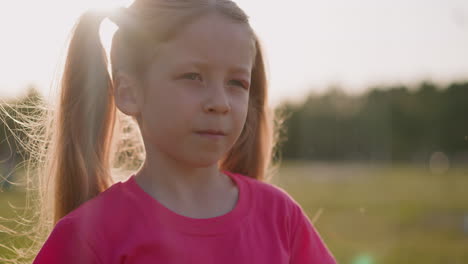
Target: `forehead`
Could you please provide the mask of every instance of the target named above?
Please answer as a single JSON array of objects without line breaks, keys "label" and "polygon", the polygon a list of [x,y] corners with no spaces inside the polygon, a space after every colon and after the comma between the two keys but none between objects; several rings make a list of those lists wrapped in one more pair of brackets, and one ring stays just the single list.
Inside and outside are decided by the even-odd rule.
[{"label": "forehead", "polygon": [[184,26],[174,39],[162,45],[160,52],[158,57],[166,63],[166,66],[175,66],[194,65],[207,67],[226,68],[241,72],[250,72],[253,65],[254,48],[254,44],[252,36],[247,25],[234,22],[217,14],[210,14],[201,17]]}]

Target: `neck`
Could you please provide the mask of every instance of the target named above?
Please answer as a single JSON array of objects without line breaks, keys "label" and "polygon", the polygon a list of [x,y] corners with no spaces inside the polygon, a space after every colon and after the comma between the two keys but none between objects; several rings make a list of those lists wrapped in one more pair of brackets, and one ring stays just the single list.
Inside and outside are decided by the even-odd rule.
[{"label": "neck", "polygon": [[206,167],[192,167],[185,165],[158,152],[147,153],[147,157],[144,163],[136,175],[137,180],[146,191],[155,197],[167,200],[171,200],[177,203],[186,204],[199,202],[203,203],[223,193],[232,191],[234,184],[229,177],[220,172],[217,164]]}]

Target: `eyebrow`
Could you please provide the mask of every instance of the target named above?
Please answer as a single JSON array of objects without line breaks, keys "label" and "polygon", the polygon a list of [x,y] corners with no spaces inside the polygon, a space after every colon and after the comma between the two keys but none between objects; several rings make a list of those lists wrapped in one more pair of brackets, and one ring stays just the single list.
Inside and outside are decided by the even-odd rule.
[{"label": "eyebrow", "polygon": [[[202,68],[208,68],[209,65],[210,64],[200,60],[189,60],[182,63],[182,66],[194,65],[199,67]],[[252,72],[247,69],[247,68],[240,66],[235,66],[230,68],[230,71],[234,73],[244,73],[249,75]]]}]

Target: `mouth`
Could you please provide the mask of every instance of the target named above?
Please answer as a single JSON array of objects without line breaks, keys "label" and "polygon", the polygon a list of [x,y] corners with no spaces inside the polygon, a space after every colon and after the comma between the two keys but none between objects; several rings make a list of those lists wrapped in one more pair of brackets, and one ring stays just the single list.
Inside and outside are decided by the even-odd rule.
[{"label": "mouth", "polygon": [[217,135],[221,135],[223,136],[227,134],[221,130],[208,129],[206,130],[202,130],[196,131],[196,133],[203,134]]},{"label": "mouth", "polygon": [[216,137],[217,138],[221,137],[226,136],[226,133],[220,130],[213,130],[209,129],[207,130],[202,130],[196,131],[196,133],[201,135],[204,136]]}]

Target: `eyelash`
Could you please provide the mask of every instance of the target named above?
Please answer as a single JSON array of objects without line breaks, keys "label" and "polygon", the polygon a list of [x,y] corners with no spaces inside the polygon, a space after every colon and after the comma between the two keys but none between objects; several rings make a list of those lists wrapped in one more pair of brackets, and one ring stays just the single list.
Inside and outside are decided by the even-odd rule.
[{"label": "eyelash", "polygon": [[[191,76],[195,75],[199,75],[200,77],[200,74],[196,73],[186,73],[188,74],[184,74],[183,77]],[[240,84],[239,85],[245,89],[247,88],[247,86],[246,88],[242,81],[238,80],[233,80],[236,81]]]}]

